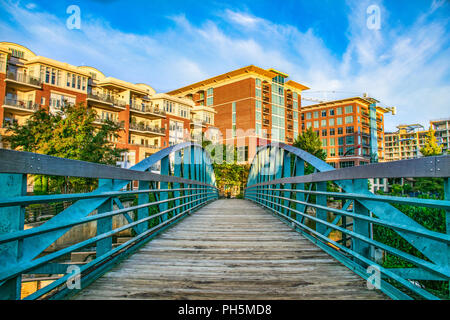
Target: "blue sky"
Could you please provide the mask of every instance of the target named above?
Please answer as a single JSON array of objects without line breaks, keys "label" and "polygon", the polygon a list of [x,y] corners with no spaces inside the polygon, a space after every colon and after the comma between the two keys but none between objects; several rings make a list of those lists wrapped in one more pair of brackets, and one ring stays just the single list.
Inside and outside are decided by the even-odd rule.
[{"label": "blue sky", "polygon": [[[396,125],[406,123],[420,123],[428,127],[428,120],[450,116],[450,45],[449,31],[450,3],[445,0],[406,0],[384,1],[377,0],[251,1],[169,1],[165,0],[145,1],[98,0],[94,1],[34,1],[0,0],[0,41],[10,41],[25,45],[37,54],[73,64],[94,66],[107,75],[137,83],[141,81],[152,86],[159,92],[164,92],[210,77],[251,64],[266,68],[272,67],[289,74],[290,78],[311,88],[304,96],[330,99],[360,94],[367,92],[388,106],[397,106],[397,116],[388,115],[385,122],[387,130],[394,130]],[[67,15],[66,10],[69,5],[79,5],[81,12],[81,30],[69,30],[66,26]],[[368,29],[366,22],[369,16],[366,11],[371,4],[380,7],[381,29]]]}]

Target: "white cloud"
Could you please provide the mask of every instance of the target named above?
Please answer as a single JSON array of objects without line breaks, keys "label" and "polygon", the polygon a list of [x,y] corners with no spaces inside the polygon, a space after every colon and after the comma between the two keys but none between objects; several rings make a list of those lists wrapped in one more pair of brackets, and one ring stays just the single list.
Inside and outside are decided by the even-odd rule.
[{"label": "white cloud", "polygon": [[[13,27],[0,20],[0,37],[7,41],[23,43],[38,54],[79,65],[83,62],[98,68],[107,74],[129,81],[148,83],[160,91],[166,91],[247,65],[253,64],[266,68],[273,67],[290,74],[291,78],[310,87],[311,91],[326,90],[336,91],[347,96],[368,92],[385,104],[398,106],[398,115],[385,117],[387,130],[392,130],[400,123],[421,123],[426,126],[429,119],[449,116],[450,86],[450,57],[447,22],[433,19],[433,13],[445,5],[438,1],[433,2],[429,11],[421,15],[413,25],[405,29],[389,26],[389,14],[380,1],[366,1],[348,1],[349,11],[348,45],[343,55],[339,55],[329,49],[323,39],[311,28],[303,32],[293,26],[276,24],[270,21],[242,12],[227,10],[217,17],[218,21],[205,20],[199,25],[194,25],[183,15],[167,17],[174,24],[165,30],[149,35],[141,35],[123,32],[113,28],[107,22],[82,16],[82,30],[68,30],[65,26],[65,18],[36,10],[30,10],[7,1],[3,6],[20,28]],[[380,6],[382,19],[381,30],[369,30],[366,26],[366,8],[373,2]],[[320,95],[313,91],[308,96]]]}]

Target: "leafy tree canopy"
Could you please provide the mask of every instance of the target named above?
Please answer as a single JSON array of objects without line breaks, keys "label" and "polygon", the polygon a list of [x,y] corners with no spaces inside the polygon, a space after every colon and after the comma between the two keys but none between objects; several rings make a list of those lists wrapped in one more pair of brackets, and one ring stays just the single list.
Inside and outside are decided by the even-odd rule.
[{"label": "leafy tree canopy", "polygon": [[325,161],[326,157],[326,152],[322,148],[322,144],[320,139],[318,135],[313,131],[311,127],[304,132],[299,134],[295,141],[294,140],[293,146],[303,150],[315,156],[320,159]]},{"label": "leafy tree canopy", "polygon": [[431,126],[427,134],[427,139],[424,147],[420,149],[420,151],[424,157],[440,155],[442,152],[442,148],[437,144],[437,140],[435,134],[435,132]]},{"label": "leafy tree canopy", "polygon": [[[71,159],[113,165],[120,159],[121,153],[127,150],[116,148],[108,138],[118,138],[121,125],[108,120],[100,127],[93,125],[96,118],[96,112],[82,104],[77,105],[66,105],[56,114],[48,113],[45,109],[41,109],[31,115],[23,125],[16,123],[9,126],[6,130],[12,134],[4,139],[11,143],[11,148],[15,149]],[[87,179],[71,178],[59,183],[55,187],[55,192],[84,189],[88,188]],[[57,188],[64,184],[63,191]],[[60,182],[59,177],[52,180]]]}]

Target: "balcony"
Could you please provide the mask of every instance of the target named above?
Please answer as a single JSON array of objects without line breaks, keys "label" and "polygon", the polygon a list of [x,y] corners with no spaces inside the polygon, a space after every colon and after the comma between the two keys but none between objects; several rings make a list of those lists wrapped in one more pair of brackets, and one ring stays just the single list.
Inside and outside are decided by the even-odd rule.
[{"label": "balcony", "polygon": [[264,119],[263,121],[263,125],[267,125],[266,126],[270,124],[270,121],[268,119]]},{"label": "balcony", "polygon": [[205,127],[209,124],[207,122],[199,119],[192,119],[190,123],[191,127],[195,128],[196,127],[200,128],[198,127],[207,128]]},{"label": "balcony", "polygon": [[29,91],[42,88],[42,84],[40,80],[37,78],[32,77],[20,72],[8,72],[5,80],[10,86],[22,91]]},{"label": "balcony", "polygon": [[290,102],[288,102],[287,105],[287,109],[292,109],[293,107],[292,103]]},{"label": "balcony", "polygon": [[109,95],[97,94],[92,93],[88,93],[87,96],[87,100],[89,100],[105,105],[112,107],[116,107],[121,109],[125,109],[127,104],[127,102],[126,101],[117,99]]},{"label": "balcony", "polygon": [[293,131],[293,126],[292,125],[288,125],[287,127],[288,131]]},{"label": "balcony", "polygon": [[289,137],[286,138],[286,139],[288,143],[292,143],[293,141],[293,139]]},{"label": "balcony", "polygon": [[270,109],[268,108],[263,108],[263,113],[271,114],[270,113]]},{"label": "balcony", "polygon": [[124,123],[123,121],[119,122],[120,121],[114,121],[109,119],[105,119],[100,117],[96,117],[95,122],[95,123],[99,124],[103,124],[107,122],[107,120],[109,120],[113,122],[114,124],[119,125],[120,128],[124,128]]},{"label": "balcony", "polygon": [[137,146],[145,148],[148,148],[154,150],[155,152],[160,150],[161,148],[161,147],[157,145],[143,144],[137,143],[133,143],[130,145]]},{"label": "balcony", "polygon": [[150,134],[154,135],[154,134],[162,136],[165,136],[165,128],[163,128],[147,126],[141,123],[137,124],[138,123],[130,123],[130,131],[136,131],[140,133]]},{"label": "balcony", "polygon": [[263,85],[263,92],[268,92],[266,93],[270,92],[270,89],[268,85]]},{"label": "balcony", "polygon": [[153,119],[154,118],[165,118],[166,112],[161,109],[154,108],[149,105],[149,104],[144,103],[138,104],[140,103],[132,103],[130,106],[130,110],[149,117]]},{"label": "balcony", "polygon": [[35,103],[32,101],[17,100],[15,99],[5,98],[3,107],[20,114],[28,114],[33,113],[39,109],[39,104]]}]

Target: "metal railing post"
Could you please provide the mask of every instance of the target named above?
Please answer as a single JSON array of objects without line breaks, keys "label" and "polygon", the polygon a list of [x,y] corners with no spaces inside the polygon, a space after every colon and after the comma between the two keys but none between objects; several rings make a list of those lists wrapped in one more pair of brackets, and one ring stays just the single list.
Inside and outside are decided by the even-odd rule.
[{"label": "metal railing post", "polygon": [[[181,151],[177,151],[176,153],[175,151],[174,175],[176,177],[181,177]],[[174,197],[176,198],[180,197],[180,191],[175,191],[174,193]],[[174,183],[173,185],[174,189],[178,189],[180,188],[180,184],[178,183]],[[179,206],[180,204],[180,200],[178,199],[176,200],[175,201],[175,206]],[[177,214],[181,212],[181,208],[177,208],[179,209],[176,209],[175,214]]]},{"label": "metal railing post", "polygon": [[[291,154],[285,151],[284,153],[283,164],[283,176],[286,177],[291,177]],[[290,199],[291,197],[291,192],[284,191],[284,197]],[[284,200],[283,205],[284,203],[284,206],[290,207],[291,202],[288,200]],[[290,215],[290,211],[285,208],[283,209],[285,215]],[[284,188],[287,189],[291,189],[291,184],[284,184]]]},{"label": "metal railing post", "polygon": [[[161,175],[169,175],[169,156],[167,156],[163,158],[161,160]],[[160,192],[160,200],[167,200],[168,198],[168,191],[164,192]],[[160,205],[160,211],[164,211],[168,209],[168,202],[165,202]],[[166,182],[162,182],[161,180],[160,185],[160,189],[168,189],[168,183]],[[162,222],[166,221],[168,218],[168,214],[166,213],[162,215]]]},{"label": "metal railing post", "polygon": [[[323,209],[316,209],[316,217],[321,220],[327,222],[327,211]],[[316,204],[326,207],[327,205],[327,196],[325,195],[316,195]],[[327,188],[327,182],[318,182],[316,185],[317,191],[321,191],[326,192]],[[316,223],[316,231],[322,234],[325,234],[326,230],[326,226],[320,223]]]},{"label": "metal railing post", "polygon": [[[24,229],[25,208],[21,206],[16,206],[12,207],[8,207],[0,208],[0,234],[10,233]],[[27,174],[0,174],[0,184],[3,197],[16,197],[26,195],[27,179]],[[8,265],[12,265],[18,263],[21,257],[21,252],[22,240],[18,240],[13,242],[0,245],[0,265],[2,268]],[[17,276],[0,284],[0,300],[16,300],[21,299],[21,276]]]},{"label": "metal railing post", "polygon": [[[295,176],[303,176],[304,174],[304,160],[301,159],[297,157],[295,159]],[[297,201],[304,201],[305,197],[304,193],[300,192],[296,192],[296,197],[295,197]],[[305,206],[299,203],[295,203],[295,209],[298,211],[303,212],[305,207]],[[305,188],[305,184],[303,183],[297,183],[296,186],[296,190],[304,190]],[[296,220],[300,222],[304,219],[301,215],[296,215]]]},{"label": "metal railing post", "polygon": [[[353,219],[353,231],[357,233],[366,237],[370,238],[369,222],[357,219]],[[370,246],[369,244],[358,239],[353,239],[353,247],[354,251],[366,257],[370,257]],[[355,190],[368,190],[368,179],[355,179],[351,181]],[[354,203],[353,212],[360,215],[366,216],[370,216],[370,212],[358,201],[355,200]]]},{"label": "metal railing post", "polygon": [[[112,237],[108,237],[97,242],[96,249],[96,256],[98,257],[106,253],[112,249]],[[104,233],[108,232],[112,230],[112,217],[105,217],[97,221],[97,235],[100,235]],[[98,214],[112,211],[113,207],[113,199],[109,197],[104,203],[99,206],[97,210]],[[113,186],[114,180],[108,179],[99,179],[99,186],[107,187],[108,190],[113,190]]]},{"label": "metal railing post", "polygon": [[[139,194],[138,195],[138,205],[149,203],[150,199],[150,197],[149,193],[141,193]],[[139,220],[145,218],[149,216],[149,209],[147,206],[146,208],[138,209],[137,212],[137,220]],[[139,181],[139,190],[149,190],[150,188],[150,182],[146,181]],[[139,233],[145,232],[148,228],[148,223],[144,224],[141,224],[137,226],[137,231],[138,229]]]}]

